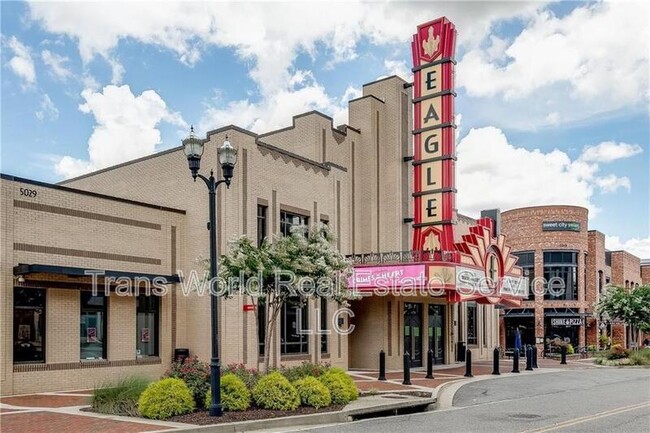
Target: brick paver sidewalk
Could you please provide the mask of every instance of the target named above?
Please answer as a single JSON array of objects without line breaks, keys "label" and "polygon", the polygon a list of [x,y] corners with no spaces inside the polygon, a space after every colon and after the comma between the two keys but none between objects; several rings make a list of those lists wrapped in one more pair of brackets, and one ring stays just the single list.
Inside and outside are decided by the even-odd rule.
[{"label": "brick paver sidewalk", "polygon": [[177,428],[171,423],[165,423],[153,421],[110,416],[80,411],[80,408],[88,406],[90,402],[91,391],[72,391],[15,396],[0,398],[0,432],[5,433],[86,433],[91,432],[114,433],[132,433],[152,431],[170,431]]}]

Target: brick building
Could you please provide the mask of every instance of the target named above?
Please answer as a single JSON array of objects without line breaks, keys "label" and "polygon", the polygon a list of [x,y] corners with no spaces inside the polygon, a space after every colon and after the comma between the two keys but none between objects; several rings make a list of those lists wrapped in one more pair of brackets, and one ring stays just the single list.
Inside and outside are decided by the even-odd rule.
[{"label": "brick building", "polygon": [[570,206],[538,206],[505,211],[502,215],[502,230],[507,236],[520,265],[529,279],[529,296],[519,308],[504,309],[501,316],[500,341],[502,346],[512,347],[516,328],[521,332],[524,344],[537,344],[538,349],[547,349],[547,340],[557,337],[570,339],[575,348],[598,344],[599,335],[604,334],[611,336],[613,343],[632,345],[630,329],[622,324],[605,322],[595,315],[594,306],[608,285],[633,288],[641,284],[641,268],[639,259],[626,251],[608,251],[605,247],[605,234],[595,230],[588,230],[588,210],[582,207]]}]

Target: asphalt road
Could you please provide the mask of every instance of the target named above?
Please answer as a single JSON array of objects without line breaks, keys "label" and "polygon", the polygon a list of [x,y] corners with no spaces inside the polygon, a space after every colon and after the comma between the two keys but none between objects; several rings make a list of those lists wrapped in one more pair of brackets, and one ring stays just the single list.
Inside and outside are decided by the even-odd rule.
[{"label": "asphalt road", "polygon": [[568,370],[563,372],[498,378],[470,383],[460,388],[453,398],[453,407],[424,413],[375,419],[319,428],[302,430],[315,433],[334,432],[408,433],[417,432],[515,432],[524,433],[561,432],[620,432],[625,433],[650,432],[650,369],[624,369],[608,368],[602,369]]}]

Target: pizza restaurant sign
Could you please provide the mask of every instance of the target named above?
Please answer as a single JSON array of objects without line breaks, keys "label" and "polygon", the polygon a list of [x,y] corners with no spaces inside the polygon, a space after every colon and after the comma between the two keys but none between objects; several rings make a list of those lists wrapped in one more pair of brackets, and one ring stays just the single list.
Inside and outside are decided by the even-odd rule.
[{"label": "pizza restaurant sign", "polygon": [[581,326],[585,323],[584,322],[582,318],[552,318],[551,321],[551,325],[554,326]]}]

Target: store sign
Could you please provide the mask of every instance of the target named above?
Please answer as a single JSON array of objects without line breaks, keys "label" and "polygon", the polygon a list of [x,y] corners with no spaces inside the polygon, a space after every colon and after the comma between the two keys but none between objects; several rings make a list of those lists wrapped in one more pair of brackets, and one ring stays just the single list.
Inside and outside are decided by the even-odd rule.
[{"label": "store sign", "polygon": [[397,265],[394,266],[360,267],[354,269],[354,273],[348,282],[349,287],[354,288],[386,288],[397,289],[403,287],[410,287],[421,286],[426,282],[425,265]]},{"label": "store sign", "polygon": [[571,231],[580,232],[580,222],[564,221],[543,221],[542,224],[542,231]]},{"label": "store sign", "polygon": [[551,325],[554,326],[581,326],[585,323],[583,318],[552,318],[551,321]]},{"label": "store sign", "polygon": [[414,225],[413,250],[454,250],[453,225],[456,219],[455,200],[455,171],[454,76],[456,31],[454,25],[444,17],[418,26],[412,42],[414,85],[413,103],[414,107],[414,160]]}]

